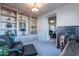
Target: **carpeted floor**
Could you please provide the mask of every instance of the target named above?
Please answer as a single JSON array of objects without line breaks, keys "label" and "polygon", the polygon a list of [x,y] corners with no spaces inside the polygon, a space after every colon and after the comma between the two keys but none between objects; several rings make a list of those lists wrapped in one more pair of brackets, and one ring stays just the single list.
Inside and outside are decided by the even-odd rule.
[{"label": "carpeted floor", "polygon": [[35,40],[31,40],[33,41],[26,42],[26,44],[34,44],[35,47],[38,53],[38,56],[58,56],[59,55],[61,51],[60,50],[56,48],[55,44],[53,42],[47,41]]}]

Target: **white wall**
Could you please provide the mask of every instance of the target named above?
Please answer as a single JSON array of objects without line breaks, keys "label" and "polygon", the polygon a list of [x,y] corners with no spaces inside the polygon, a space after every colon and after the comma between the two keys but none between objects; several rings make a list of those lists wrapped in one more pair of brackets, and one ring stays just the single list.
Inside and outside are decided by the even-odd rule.
[{"label": "white wall", "polygon": [[79,4],[75,4],[74,3],[65,5],[64,6],[57,9],[45,15],[45,16],[49,16],[47,17],[51,16],[56,13],[57,19],[57,26],[72,26],[79,25]]},{"label": "white wall", "polygon": [[58,10],[57,11],[57,26],[72,26],[79,25],[79,4],[70,4],[68,5],[67,5],[63,7]]},{"label": "white wall", "polygon": [[43,16],[43,18],[41,15],[39,18],[38,16],[37,26],[38,38],[38,40],[48,41],[49,39],[49,27],[48,22],[48,18]]},{"label": "white wall", "polygon": [[68,5],[64,5],[64,6],[53,11],[47,14],[43,15],[38,18],[38,39],[40,40],[44,40],[45,41],[49,40],[49,34],[48,36],[49,32],[48,19],[47,17],[51,16],[56,13],[57,19],[57,26],[72,26],[79,25],[79,4],[66,4]]}]

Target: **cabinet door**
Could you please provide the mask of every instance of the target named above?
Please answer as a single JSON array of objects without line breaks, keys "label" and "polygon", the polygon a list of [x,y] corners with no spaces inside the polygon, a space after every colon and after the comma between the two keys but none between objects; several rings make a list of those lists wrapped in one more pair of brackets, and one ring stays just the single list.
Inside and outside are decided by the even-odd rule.
[{"label": "cabinet door", "polygon": [[32,34],[36,34],[37,30],[37,20],[33,18],[31,18],[30,21],[30,33]]}]

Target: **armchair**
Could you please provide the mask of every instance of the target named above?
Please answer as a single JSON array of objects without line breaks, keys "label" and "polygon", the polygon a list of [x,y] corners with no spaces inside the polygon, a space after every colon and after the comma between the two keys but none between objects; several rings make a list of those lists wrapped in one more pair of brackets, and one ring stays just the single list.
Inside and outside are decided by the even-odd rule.
[{"label": "armchair", "polygon": [[[23,45],[21,41],[17,42],[14,40],[13,36],[3,35],[1,35],[0,38],[0,44],[1,42],[0,46],[3,45],[7,46],[8,49],[9,47],[9,55],[13,55],[14,52],[14,55],[22,55],[23,47]],[[2,40],[2,38],[4,42],[2,43],[1,44]]]}]

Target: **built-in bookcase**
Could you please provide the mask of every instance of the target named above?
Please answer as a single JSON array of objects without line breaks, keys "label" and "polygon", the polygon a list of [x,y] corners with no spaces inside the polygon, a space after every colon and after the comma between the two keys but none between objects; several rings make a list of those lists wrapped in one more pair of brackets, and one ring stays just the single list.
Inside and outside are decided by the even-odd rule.
[{"label": "built-in bookcase", "polygon": [[28,35],[29,33],[29,17],[21,13],[18,13],[18,35]]},{"label": "built-in bookcase", "polygon": [[11,32],[15,35],[25,35],[32,34],[36,34],[37,30],[37,22],[36,18],[26,15],[27,13],[18,12],[20,11],[18,10],[4,5],[0,5],[0,35],[1,35],[5,34],[8,30],[13,31]]},{"label": "built-in bookcase", "polygon": [[0,34],[3,35],[4,34],[8,31],[13,31],[11,32],[15,35],[17,35],[17,28],[16,30],[17,26],[16,28],[17,23],[16,20],[17,20],[16,13],[17,15],[17,11],[9,8],[5,6],[2,6],[1,4],[0,8],[1,12],[0,11],[1,16],[0,17],[1,17],[0,22],[1,26],[0,27]]}]

